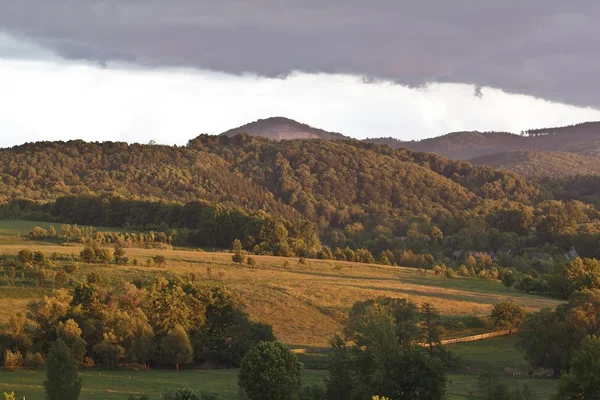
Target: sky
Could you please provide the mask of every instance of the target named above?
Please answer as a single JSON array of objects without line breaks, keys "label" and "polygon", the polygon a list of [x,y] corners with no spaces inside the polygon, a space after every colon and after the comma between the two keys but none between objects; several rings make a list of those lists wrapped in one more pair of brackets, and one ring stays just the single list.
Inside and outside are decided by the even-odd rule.
[{"label": "sky", "polygon": [[0,148],[33,141],[81,139],[182,144],[202,133],[216,134],[261,118],[282,116],[358,138],[390,136],[405,140],[416,140],[462,130],[499,130],[515,132],[531,128],[557,126],[600,119],[600,80],[596,78],[600,65],[599,25],[600,3],[590,0],[566,2],[554,0],[503,1],[473,0],[379,0],[375,3],[355,0],[257,0],[249,1],[168,0],[0,0]]}]

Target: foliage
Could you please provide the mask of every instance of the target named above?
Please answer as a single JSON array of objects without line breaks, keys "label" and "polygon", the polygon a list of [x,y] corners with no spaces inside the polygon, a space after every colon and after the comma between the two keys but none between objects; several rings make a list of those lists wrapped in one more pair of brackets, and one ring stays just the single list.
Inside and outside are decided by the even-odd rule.
[{"label": "foliage", "polygon": [[176,325],[173,329],[168,332],[161,342],[160,350],[161,352],[161,358],[165,364],[172,364],[176,366],[177,370],[179,370],[179,364],[184,364],[191,363],[193,359],[193,349],[189,338],[184,328],[180,325]]},{"label": "foliage", "polygon": [[[443,365],[440,360],[432,357],[418,346],[412,346],[413,340],[398,330],[417,323],[419,314],[417,307],[406,301],[400,302],[384,298],[356,304],[349,314],[349,319],[343,332],[350,342],[336,335],[331,341],[332,350],[330,354],[329,369],[329,376],[326,381],[328,399],[341,399],[358,400],[371,397],[375,393],[395,399],[441,399],[445,393],[446,379]],[[429,305],[425,307],[429,325],[433,335],[436,328],[435,310]],[[420,331],[412,329],[413,335]]]},{"label": "foliage", "polygon": [[517,328],[524,322],[526,315],[526,311],[516,303],[512,301],[505,301],[494,305],[491,314],[491,318],[494,322],[495,326],[499,328],[509,330],[512,334],[512,330]]},{"label": "foliage", "polygon": [[218,400],[219,398],[218,394],[211,392],[198,392],[189,387],[185,385],[180,388],[174,391],[163,393],[161,398],[165,400]]},{"label": "foliage", "polygon": [[600,339],[595,336],[588,336],[582,342],[580,346],[572,356],[570,373],[562,377],[560,382],[557,400],[592,399],[598,398],[600,391]]},{"label": "foliage", "polygon": [[239,386],[243,389],[250,400],[260,400],[264,399],[279,400],[293,399],[300,387],[300,377],[303,366],[291,352],[282,344],[278,342],[260,342],[257,346],[248,351],[241,362],[239,376]]},{"label": "foliage", "polygon": [[597,325],[597,321],[600,315],[600,290],[593,290],[576,293],[572,295],[567,304],[559,305],[554,311],[545,309],[529,316],[521,326],[519,332],[518,345],[532,366],[550,368],[554,370],[555,375],[559,376],[565,371],[569,371],[572,356],[584,338],[589,335],[599,335],[600,331]]}]

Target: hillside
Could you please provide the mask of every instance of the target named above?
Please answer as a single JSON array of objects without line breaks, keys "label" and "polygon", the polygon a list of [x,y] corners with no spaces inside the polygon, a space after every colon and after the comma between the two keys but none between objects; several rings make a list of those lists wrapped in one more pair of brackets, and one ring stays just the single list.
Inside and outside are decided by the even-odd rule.
[{"label": "hillside", "polygon": [[323,227],[343,227],[354,222],[360,222],[366,225],[391,224],[394,218],[404,218],[425,213],[433,219],[456,217],[481,206],[486,199],[497,200],[511,199],[531,203],[540,196],[540,190],[514,175],[447,159],[429,154],[415,153],[351,141],[315,141],[299,140],[278,142],[250,136],[238,136],[232,139],[226,136],[203,136],[190,142],[188,148],[117,143],[87,143],[79,141],[29,144],[0,151],[0,201],[23,199],[47,202],[62,196],[117,196],[125,199],[161,202],[188,202],[202,200],[239,206],[252,211],[263,209],[273,214],[292,219],[299,214]]},{"label": "hillside", "polygon": [[[429,152],[455,159],[469,160],[491,154],[517,150],[562,151],[595,156],[600,154],[600,122],[589,122],[576,125],[564,127],[536,129],[523,132],[521,135],[505,132],[457,132],[418,141],[403,141],[392,138],[366,139],[368,143],[386,144],[393,148],[404,148],[416,151]],[[477,163],[481,163],[486,159],[482,158]]]},{"label": "hillside", "polygon": [[482,132],[473,131],[469,132],[457,132],[451,133],[438,137],[426,139],[419,141],[401,141],[393,138],[371,139],[367,139],[364,141],[380,144],[386,144],[393,148],[404,148],[415,151],[435,153],[452,159],[467,160],[476,157],[497,152],[520,148],[523,144],[523,137],[506,132]]},{"label": "hillside", "polygon": [[484,156],[477,157],[470,160],[474,165],[487,165],[499,169],[510,171],[529,178],[538,179],[543,177],[554,178],[564,178],[579,175],[600,175],[600,159],[590,156],[566,152],[546,152],[531,150],[519,150],[517,151],[501,152]]},{"label": "hillside", "polygon": [[224,132],[221,135],[232,137],[242,133],[246,133],[251,136],[261,136],[273,140],[314,139],[334,140],[347,139],[350,138],[339,133],[331,132],[309,126],[287,118],[281,117],[272,117],[265,119],[261,119]]}]

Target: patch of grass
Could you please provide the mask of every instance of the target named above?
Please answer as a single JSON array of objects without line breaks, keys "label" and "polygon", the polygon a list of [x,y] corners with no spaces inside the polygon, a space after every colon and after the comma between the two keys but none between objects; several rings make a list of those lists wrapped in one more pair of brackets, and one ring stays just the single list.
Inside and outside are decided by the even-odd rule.
[{"label": "patch of grass", "polygon": [[[234,369],[226,370],[183,370],[179,372],[164,370],[153,370],[145,372],[133,371],[104,371],[83,369],[81,373],[83,382],[81,400],[107,400],[114,399],[124,400],[130,395],[140,396],[145,395],[154,400],[160,399],[160,393],[175,389],[185,384],[199,391],[211,391],[219,393],[221,400],[234,400],[238,398],[237,375],[239,371]],[[46,396],[42,385],[46,374],[41,371],[22,371],[18,372],[0,372],[0,391],[14,391],[18,399],[24,396],[29,400],[43,400]],[[320,371],[305,370],[303,374],[303,384],[322,383],[326,372]]]},{"label": "patch of grass", "polygon": [[[491,365],[500,382],[505,382],[512,390],[525,384],[535,390],[541,400],[548,399],[555,394],[558,381],[554,379],[543,379],[530,377],[528,372],[532,369],[516,347],[516,336],[506,336],[472,342],[447,345],[448,349],[462,358],[462,368],[448,375],[448,399],[467,399],[469,392],[477,391],[478,378],[484,367]],[[512,371],[520,371],[520,376],[512,376]]]}]

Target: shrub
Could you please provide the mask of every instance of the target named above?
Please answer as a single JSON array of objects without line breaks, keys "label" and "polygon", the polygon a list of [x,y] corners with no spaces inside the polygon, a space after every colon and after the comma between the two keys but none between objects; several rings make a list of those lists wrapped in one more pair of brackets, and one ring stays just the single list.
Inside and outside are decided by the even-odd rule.
[{"label": "shrub", "polygon": [[303,265],[307,265],[305,264],[307,263],[305,257],[300,257],[299,259],[299,263]]},{"label": "shrub", "polygon": [[10,370],[15,370],[19,369],[23,367],[23,358],[22,354],[18,351],[13,352],[9,349],[6,349],[4,356],[4,367]]},{"label": "shrub", "polygon": [[96,253],[94,249],[90,246],[85,246],[83,250],[80,253],[80,257],[83,262],[90,263],[94,263],[96,260]]},{"label": "shrub", "polygon": [[464,277],[466,277],[470,276],[470,275],[469,271],[465,265],[461,265],[457,271],[457,275]]},{"label": "shrub", "polygon": [[247,260],[247,264],[250,266],[254,267],[256,264],[256,260],[252,257],[248,257]]},{"label": "shrub", "polygon": [[72,274],[78,270],[79,266],[77,263],[73,263],[75,264],[69,264],[64,266],[63,269],[67,274]]},{"label": "shrub", "polygon": [[40,227],[34,227],[30,233],[30,237],[35,240],[38,239],[45,239],[48,234],[48,232],[44,229]]},{"label": "shrub", "polygon": [[25,357],[24,366],[30,369],[38,369],[40,368],[44,365],[45,361],[41,353],[37,352],[38,353],[27,352]]},{"label": "shrub", "polygon": [[33,255],[33,260],[34,264],[40,265],[44,265],[47,264],[47,260],[45,254],[40,251],[35,251]]},{"label": "shrub", "polygon": [[153,257],[153,259],[154,263],[158,266],[161,267],[166,265],[166,258],[162,255],[157,255]]},{"label": "shrub", "polygon": [[23,249],[19,251],[18,255],[18,259],[21,264],[29,264],[33,263],[33,253],[31,250],[27,249]]},{"label": "shrub", "polygon": [[96,257],[98,261],[102,263],[107,264],[111,263],[113,259],[112,254],[106,249],[100,249],[95,253],[97,253]]},{"label": "shrub", "polygon": [[180,388],[175,391],[172,391],[162,394],[162,398],[165,400],[202,400],[199,394],[190,387],[184,385]]},{"label": "shrub", "polygon": [[55,275],[54,282],[55,280],[55,286],[58,288],[63,287],[67,281],[68,278],[64,270],[59,270]]}]

